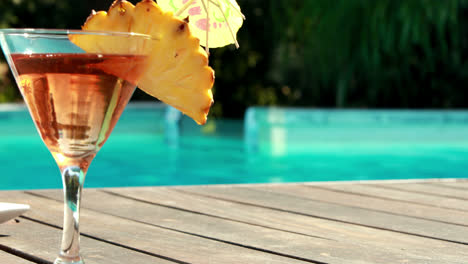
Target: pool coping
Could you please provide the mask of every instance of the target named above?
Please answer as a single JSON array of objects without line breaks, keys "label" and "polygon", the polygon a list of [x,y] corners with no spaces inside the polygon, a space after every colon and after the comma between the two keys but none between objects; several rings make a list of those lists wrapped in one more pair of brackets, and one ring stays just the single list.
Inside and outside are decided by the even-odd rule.
[{"label": "pool coping", "polygon": [[[205,184],[183,185],[177,185],[133,186],[109,187],[85,187],[85,189],[118,189],[122,188],[129,189],[160,188],[162,189],[173,188],[181,188],[214,187],[214,188],[219,187],[221,188],[226,187],[259,187],[266,186],[264,187],[284,186],[307,185],[315,186],[316,185],[338,185],[367,184],[400,184],[423,183],[445,183],[464,182],[468,182],[468,178],[436,178],[432,179],[400,179],[378,180],[361,180],[339,181],[295,182],[285,182],[263,183],[243,183],[221,184]],[[41,190],[47,190],[46,188]]]}]

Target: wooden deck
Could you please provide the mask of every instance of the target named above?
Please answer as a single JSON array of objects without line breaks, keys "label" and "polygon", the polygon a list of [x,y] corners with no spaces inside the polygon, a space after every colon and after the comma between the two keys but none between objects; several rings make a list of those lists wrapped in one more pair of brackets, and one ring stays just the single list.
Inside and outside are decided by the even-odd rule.
[{"label": "wooden deck", "polygon": [[[313,263],[438,263],[468,263],[468,180],[454,182],[389,182],[256,185],[173,187],[103,189],[85,189],[81,214],[82,252],[87,264],[138,263],[214,263],[218,264]],[[0,191],[0,201],[31,204],[31,210],[23,216],[0,226],[0,263],[52,263],[58,250],[61,231],[63,205],[61,190],[39,190],[35,191]]]}]

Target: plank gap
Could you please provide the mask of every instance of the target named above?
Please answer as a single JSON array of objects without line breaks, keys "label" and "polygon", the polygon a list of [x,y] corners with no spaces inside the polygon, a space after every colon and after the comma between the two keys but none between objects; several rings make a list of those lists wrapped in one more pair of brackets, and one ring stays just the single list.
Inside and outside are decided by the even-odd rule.
[{"label": "plank gap", "polygon": [[0,250],[4,251],[5,252],[16,256],[27,260],[38,264],[54,264],[51,262],[27,253],[7,246],[2,244],[0,244]]},{"label": "plank gap", "polygon": [[464,201],[468,201],[468,199],[467,199],[460,197],[448,195],[438,194],[429,192],[413,190],[407,190],[403,188],[399,188],[394,186],[382,185],[371,185],[371,186],[383,189],[389,189],[407,192],[410,193],[416,193],[428,195],[445,198],[455,199]]},{"label": "plank gap", "polygon": [[429,184],[440,187],[444,187],[450,189],[454,189],[459,190],[468,191],[468,187],[458,186],[448,185],[441,183],[433,182],[435,183],[426,183]]},{"label": "plank gap", "polygon": [[[98,190],[108,194],[135,201],[144,203],[158,206],[181,211],[210,217],[224,220],[234,222],[240,223],[248,225],[255,226],[278,231],[290,233],[303,236],[321,239],[332,241],[337,241],[332,239],[319,236],[316,236],[302,233],[288,230],[284,229],[276,228],[272,227],[248,222],[220,216],[186,209],[179,207],[166,205],[153,202],[133,197],[106,190]],[[175,190],[178,191],[180,190]]]},{"label": "plank gap", "polygon": [[274,207],[244,202],[232,199],[223,198],[210,195],[203,194],[192,192],[186,190],[176,189],[178,191],[200,196],[205,197],[236,203],[248,206],[257,207],[288,213],[293,214],[311,217],[319,219],[332,221],[340,223],[344,223],[358,226],[381,230],[403,234],[437,240],[452,243],[464,245],[468,245],[468,242],[457,241],[453,240],[424,235],[415,233],[396,230],[388,228],[380,227],[348,221],[327,217],[317,215],[302,213]]},{"label": "plank gap", "polygon": [[[225,240],[184,231],[178,229],[166,227],[134,219],[112,214],[102,212],[88,208],[85,208],[88,210],[105,214],[122,219],[167,230],[175,232],[193,236],[218,242],[230,245],[244,248],[261,252],[292,259],[316,264],[330,264],[328,263],[310,259],[283,253],[270,250],[248,245]],[[117,246],[137,251],[141,253],[148,254],[181,264],[189,264],[191,263],[184,262],[155,254],[153,253],[137,249],[124,245],[103,239],[85,233],[81,233],[83,236],[103,242],[111,244]],[[25,216],[20,217],[42,224],[50,226],[55,228],[62,229],[61,227],[53,224],[48,223],[35,219],[30,218]],[[35,193],[31,193],[28,191],[24,192],[39,197],[55,201],[59,201],[55,199]],[[107,193],[107,191],[100,190],[103,192]],[[152,202],[144,201],[146,203],[150,203]],[[135,200],[131,196],[130,199]],[[181,209],[189,212],[189,210]],[[321,238],[327,240],[327,238]]]},{"label": "plank gap", "polygon": [[[381,210],[362,207],[358,206],[348,205],[340,203],[334,202],[325,202],[320,200],[316,200],[311,198],[282,193],[269,190],[268,192],[270,192],[287,196],[319,202],[332,204],[349,207],[350,208],[355,208],[363,210],[372,211],[387,214],[398,216],[402,216],[417,219],[435,222],[466,227],[468,227],[468,224],[464,224],[456,223],[445,221],[429,218],[398,213]],[[395,199],[389,198],[383,198],[375,196],[370,195],[366,195],[349,192],[339,190],[329,189],[325,187],[305,186],[312,189],[316,188],[338,193],[346,193],[360,196],[369,197],[381,200],[385,200],[402,202],[406,202],[408,201],[403,201]],[[260,191],[266,191],[264,190],[254,189]],[[446,209],[449,210],[456,210],[454,209]],[[440,208],[439,206],[434,208]],[[426,204],[422,206],[427,206]],[[413,203],[416,204],[418,203]]]},{"label": "plank gap", "polygon": [[[180,264],[190,264],[190,263],[182,261],[162,255],[157,254],[136,248],[122,244],[103,239],[89,234],[80,232],[80,235],[86,237],[102,242],[106,243],[127,249],[155,257],[169,261]],[[63,228],[60,226],[53,224],[22,215],[20,218],[23,218],[34,222],[52,227],[58,229],[62,230]],[[43,196],[39,194],[33,193],[26,191],[25,193],[39,197],[44,198],[51,200],[57,201],[57,200],[49,198],[50,197]]]},{"label": "plank gap", "polygon": [[328,263],[319,261],[287,254],[274,251],[253,246],[248,245],[211,237],[198,234],[180,230],[172,228],[165,227],[142,221],[140,221],[129,218],[113,215],[113,216],[132,221],[147,225],[158,227],[176,232],[197,237],[214,241],[230,245],[249,249],[266,253],[270,254],[284,257],[316,264],[330,264]]},{"label": "plank gap", "polygon": [[258,192],[267,192],[279,195],[290,197],[292,197],[296,199],[299,199],[311,201],[319,203],[331,204],[350,208],[358,209],[366,211],[375,212],[396,216],[401,216],[416,219],[435,222],[452,225],[460,226],[464,227],[468,227],[468,224],[463,224],[455,223],[439,220],[422,217],[414,216],[403,214],[396,213],[382,210],[367,208],[353,205],[349,205],[336,202],[326,201],[314,199],[312,198],[279,192],[269,189],[270,190],[258,189],[249,189]]},{"label": "plank gap", "polygon": [[339,193],[356,195],[366,197],[379,199],[387,201],[405,202],[417,205],[427,206],[431,207],[444,209],[449,210],[464,212],[468,212],[468,210],[453,208],[454,207],[438,206],[433,205],[435,204],[417,202],[409,200],[403,199],[398,199],[386,197],[382,196],[365,194],[357,192],[341,190],[334,189],[332,188],[315,185],[302,185],[306,187],[321,189],[333,192]]},{"label": "plank gap", "polygon": [[[190,263],[182,261],[165,256],[146,251],[132,247],[118,243],[103,239],[86,233],[81,233],[80,231],[80,235],[86,237],[102,242],[110,244],[115,246],[120,247],[134,251],[148,255],[158,258],[170,261],[175,263],[182,264],[190,264]],[[62,230],[62,227],[39,220],[30,217],[24,216],[20,216],[20,217],[28,220],[34,222],[45,225]]]}]

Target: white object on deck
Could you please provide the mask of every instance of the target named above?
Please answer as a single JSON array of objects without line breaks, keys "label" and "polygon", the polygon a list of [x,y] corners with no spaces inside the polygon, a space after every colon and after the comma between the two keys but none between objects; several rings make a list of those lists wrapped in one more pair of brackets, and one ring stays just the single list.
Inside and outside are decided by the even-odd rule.
[{"label": "white object on deck", "polygon": [[5,222],[18,216],[19,216],[30,209],[30,206],[28,205],[23,204],[5,203],[0,202],[0,224]]}]

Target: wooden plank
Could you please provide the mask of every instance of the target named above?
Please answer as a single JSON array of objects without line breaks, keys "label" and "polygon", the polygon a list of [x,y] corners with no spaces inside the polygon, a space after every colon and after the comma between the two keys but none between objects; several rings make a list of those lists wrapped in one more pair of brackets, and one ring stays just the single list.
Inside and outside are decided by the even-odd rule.
[{"label": "wooden plank", "polygon": [[426,205],[413,204],[407,202],[390,200],[340,192],[331,190],[323,189],[319,186],[289,185],[273,185],[267,187],[263,186],[251,188],[270,191],[311,199],[324,202],[350,206],[398,215],[414,217],[454,224],[468,226],[468,212],[434,207]]},{"label": "wooden plank", "polygon": [[468,200],[468,192],[465,190],[461,190],[439,186],[428,183],[418,184],[420,183],[415,183],[411,184],[387,184],[379,185],[380,187],[385,188],[394,189],[412,192],[424,194],[432,195],[440,197],[445,197],[455,199]]},{"label": "wooden plank", "polygon": [[436,240],[418,237],[381,230],[309,217],[305,216],[276,211],[260,207],[251,206],[200,196],[178,191],[172,188],[122,188],[120,189],[111,189],[111,191],[137,199],[172,207],[199,212],[210,215],[277,229],[313,236],[323,237],[329,239],[331,248],[341,248],[333,244],[334,242],[349,243],[348,248],[353,249],[355,244],[367,245],[371,251],[377,248],[385,248],[388,257],[385,261],[391,262],[396,260],[401,253],[401,249],[405,248],[406,259],[412,261],[416,258],[437,258],[447,261],[455,261],[461,258],[455,256],[463,255],[467,247]]},{"label": "wooden plank", "polygon": [[222,186],[217,188],[207,187],[186,188],[193,192],[205,195],[207,194],[221,198],[244,203],[249,203],[285,211],[313,216],[338,221],[352,223],[382,229],[406,233],[460,243],[468,243],[467,229],[466,227],[447,224],[409,217],[395,215],[358,208],[310,200],[305,198],[265,191],[246,187],[232,188]]},{"label": "wooden plank", "polygon": [[468,191],[468,181],[459,181],[457,182],[438,182],[432,183],[432,184],[444,186]]},{"label": "wooden plank", "polygon": [[[224,263],[228,264],[241,263],[268,263],[281,264],[292,263],[297,264],[306,262],[294,259],[234,245],[211,240],[176,231],[158,227],[160,223],[177,221],[172,217],[161,218],[151,210],[142,209],[137,206],[135,201],[121,198],[94,191],[85,191],[81,216],[81,229],[83,234],[87,234],[114,243],[137,248],[144,251],[168,257],[189,263]],[[10,199],[15,198],[15,202],[26,202],[32,206],[32,210],[26,216],[56,225],[61,225],[61,215],[63,208],[62,203],[57,201],[35,196],[22,194],[23,195],[9,195]],[[144,215],[145,218],[136,217],[134,221],[86,209],[87,205],[95,205],[102,204],[109,213],[129,218],[133,216]],[[61,197],[61,190],[55,191],[39,191],[40,194],[50,194],[53,198]],[[106,254],[111,254],[115,251],[119,251],[121,248],[107,249]],[[132,261],[125,261],[123,257],[119,263],[137,263]],[[160,263],[159,260],[152,260],[145,263]],[[93,199],[95,193],[100,197]],[[147,204],[149,208],[156,207]],[[1,191],[0,198],[4,198]],[[228,234],[229,230],[223,230]],[[143,223],[146,219],[147,223]]]},{"label": "wooden plank", "polygon": [[0,259],[1,263],[10,264],[31,264],[34,263],[30,261],[25,259],[0,250]]},{"label": "wooden plank", "polygon": [[[61,237],[61,230],[56,228],[41,224],[26,219],[22,219],[17,225],[6,225],[1,227],[1,233],[7,236],[0,238],[0,244],[7,247],[16,249],[18,251],[25,252],[38,258],[52,262],[58,254],[59,248],[59,240]],[[157,263],[174,263],[155,258],[138,252],[115,246],[82,236],[81,239],[82,250],[81,251],[85,259],[86,263],[110,263],[114,264],[129,263],[152,263],[156,261],[161,261]]]},{"label": "wooden plank", "polygon": [[425,205],[449,209],[468,211],[468,203],[462,200],[449,198],[439,197],[431,195],[404,191],[400,190],[384,188],[383,185],[357,184],[340,184],[334,185],[328,184],[330,185],[320,185],[321,188],[326,188],[326,189],[367,196],[382,198],[399,201],[403,201]]},{"label": "wooden plank", "polygon": [[[380,248],[370,244],[350,243],[342,241],[305,236],[266,228],[205,215],[195,212],[162,206],[144,202],[140,202],[101,192],[97,190],[87,190],[84,199],[88,201],[99,201],[99,203],[93,202],[83,202],[84,206],[98,211],[130,218],[147,223],[156,223],[167,228],[174,229],[193,234],[240,245],[244,245],[254,248],[258,248],[291,256],[328,263],[375,263],[376,259],[385,262],[399,263],[411,258],[412,263],[425,263],[433,258],[450,260],[454,263],[462,263],[458,260],[467,260],[468,256],[464,249],[455,244],[453,249],[448,250],[453,254],[444,254],[432,257],[422,253],[418,256],[408,255],[401,251],[402,246],[395,248],[384,247]],[[50,192],[39,192],[43,194],[58,199],[57,195]],[[250,262],[243,262],[236,259],[234,263],[252,263]],[[119,204],[119,210],[114,210],[115,204]],[[222,260],[217,263],[226,263]],[[224,208],[225,211],[231,208]],[[448,247],[447,243],[444,247]]]}]

